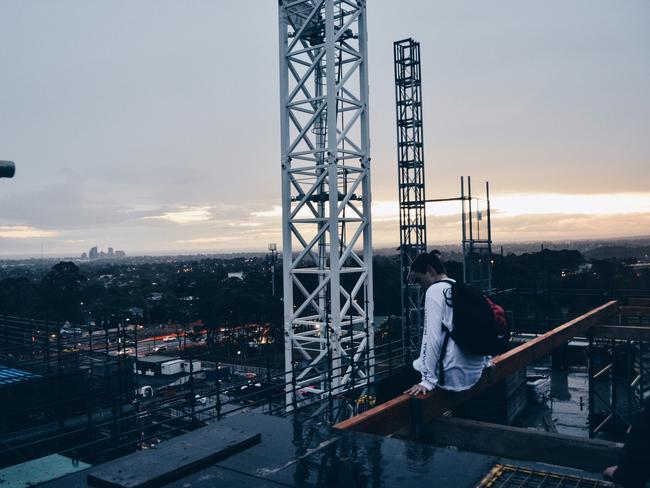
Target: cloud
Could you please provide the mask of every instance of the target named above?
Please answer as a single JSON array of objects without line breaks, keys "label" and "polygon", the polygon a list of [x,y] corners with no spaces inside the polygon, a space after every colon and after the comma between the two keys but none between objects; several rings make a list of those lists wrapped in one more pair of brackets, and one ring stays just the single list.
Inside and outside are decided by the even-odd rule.
[{"label": "cloud", "polygon": [[112,193],[110,188],[99,189],[95,192],[88,188],[83,179],[77,182],[73,176],[68,175],[62,182],[47,183],[43,186],[13,195],[0,195],[0,206],[3,210],[2,217],[13,224],[29,225],[38,228],[46,228],[69,231],[77,229],[87,232],[97,228],[113,228],[118,225],[141,222],[140,218],[152,214],[154,209],[160,209],[162,205],[146,207],[128,196]]},{"label": "cloud", "polygon": [[612,215],[555,213],[543,214],[529,214],[509,217],[504,215],[493,218],[493,239],[500,241],[549,240],[568,240],[580,238],[595,238],[637,236],[647,234],[650,227],[650,212],[640,213],[616,214]]},{"label": "cloud", "polygon": [[[198,250],[223,252],[265,250],[267,242],[282,242],[281,207],[272,200],[247,201],[237,205],[225,201],[207,200],[195,205],[185,202],[177,205],[126,199],[112,199],[98,194],[83,206],[86,195],[73,190],[66,192],[58,186],[59,198],[41,198],[39,217],[28,219],[16,214],[13,221],[7,219],[0,228],[0,238],[17,239],[12,247],[7,240],[2,252],[38,252],[42,242],[32,238],[49,238],[45,245],[49,252],[71,252],[77,255],[90,245],[109,246],[125,249],[129,254],[162,250],[185,252]],[[650,227],[650,193],[620,193],[585,195],[538,193],[514,194],[495,194],[492,199],[493,239],[495,243],[540,240],[555,240],[638,235]],[[461,202],[427,203],[428,242],[432,245],[461,242]],[[373,243],[375,247],[397,247],[399,239],[399,211],[398,201],[379,197],[373,201]],[[486,218],[482,219],[481,237],[486,230]],[[33,199],[30,211],[35,216],[37,207]],[[43,212],[43,201],[47,201],[47,213]]]},{"label": "cloud", "polygon": [[[396,220],[399,216],[399,211],[398,202],[393,200],[375,200],[372,204],[372,215],[373,221]],[[269,219],[274,218],[279,220],[282,215],[282,207],[275,205],[269,210],[255,211],[250,213],[250,216],[255,217]],[[302,208],[298,215],[300,217],[307,217],[312,216],[311,212],[305,207]]]},{"label": "cloud", "polygon": [[[539,193],[503,194],[493,196],[491,200],[493,241],[497,242],[514,241],[589,238],[626,236],[643,234],[644,229],[650,229],[650,193],[622,193],[580,194]],[[461,242],[461,203],[457,201],[446,202],[428,203],[426,207],[428,240],[440,244]],[[397,200],[375,199],[372,205],[373,244],[377,247],[397,247],[399,240],[399,206]],[[260,231],[280,238],[281,208],[275,205],[269,210],[252,212],[250,216],[259,218],[265,223]],[[480,235],[485,236],[487,232],[487,220],[485,215],[486,201],[473,202],[474,230],[475,236],[477,231],[476,217],[477,207],[483,212],[480,224]]]},{"label": "cloud", "polygon": [[592,194],[564,194],[542,193],[508,194],[492,197],[491,202],[492,208],[501,213],[508,216],[555,214],[560,215],[611,215],[632,214],[650,212],[650,193],[633,193]]},{"label": "cloud", "polygon": [[230,242],[238,240],[240,238],[237,236],[214,236],[212,237],[205,237],[190,239],[180,240],[176,240],[175,243],[180,244],[215,244],[225,242]]},{"label": "cloud", "polygon": [[38,229],[30,226],[20,225],[16,225],[12,226],[0,226],[0,238],[15,239],[19,239],[42,238],[60,236],[59,232],[55,231]]},{"label": "cloud", "polygon": [[282,215],[282,207],[280,206],[272,206],[274,207],[270,210],[264,211],[259,211],[251,212],[250,216],[257,217],[270,218],[277,217],[281,217]]},{"label": "cloud", "polygon": [[192,224],[206,222],[212,219],[211,206],[202,206],[198,207],[183,207],[179,210],[166,212],[160,215],[143,217],[146,220],[165,220],[173,222],[177,224]]}]

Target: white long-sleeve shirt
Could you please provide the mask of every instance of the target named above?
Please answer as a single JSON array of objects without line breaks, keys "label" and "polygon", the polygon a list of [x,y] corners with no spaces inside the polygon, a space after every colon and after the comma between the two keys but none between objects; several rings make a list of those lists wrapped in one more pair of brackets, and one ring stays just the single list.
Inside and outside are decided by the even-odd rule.
[{"label": "white long-sleeve shirt", "polygon": [[465,353],[456,344],[453,339],[449,339],[443,363],[445,374],[445,386],[437,384],[439,380],[438,362],[445,334],[442,328],[443,323],[451,332],[453,328],[453,308],[448,305],[445,298],[445,293],[450,294],[451,284],[444,282],[437,282],[428,287],[425,295],[424,318],[424,327],[420,355],[413,363],[413,367],[422,374],[422,380],[419,384],[424,386],[429,392],[437,386],[446,390],[459,391],[470,389],[480,378],[483,370],[489,363],[489,357]]}]

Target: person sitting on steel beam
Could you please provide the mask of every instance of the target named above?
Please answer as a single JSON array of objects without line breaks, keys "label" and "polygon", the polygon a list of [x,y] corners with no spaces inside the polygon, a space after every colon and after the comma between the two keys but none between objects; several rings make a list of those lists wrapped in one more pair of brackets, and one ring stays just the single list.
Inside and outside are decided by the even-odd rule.
[{"label": "person sitting on steel beam", "polygon": [[453,280],[448,278],[444,264],[441,259],[439,250],[418,255],[413,262],[411,268],[411,279],[425,291],[423,336],[419,356],[413,363],[413,368],[421,373],[421,382],[403,392],[412,395],[426,394],[437,387],[450,391],[461,391],[471,388],[480,378],[484,369],[489,365],[489,356],[471,353],[461,349],[451,337],[454,311],[450,298]]},{"label": "person sitting on steel beam", "polygon": [[630,488],[644,488],[650,478],[650,398],[646,398],[643,410],[633,422],[623,449],[618,465],[607,467],[603,473],[603,477],[606,479]]}]

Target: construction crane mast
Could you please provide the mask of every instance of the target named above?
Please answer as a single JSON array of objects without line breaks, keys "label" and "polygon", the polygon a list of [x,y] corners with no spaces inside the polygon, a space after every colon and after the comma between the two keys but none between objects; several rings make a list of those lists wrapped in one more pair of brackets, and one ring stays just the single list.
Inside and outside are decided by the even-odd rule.
[{"label": "construction crane mast", "polygon": [[279,6],[281,133],[283,260],[286,403],[288,409],[294,409],[301,401],[303,392],[320,399],[370,385],[374,378],[374,357],[371,212],[366,11],[365,0],[280,0]]},{"label": "construction crane mast", "polygon": [[420,44],[411,38],[394,42],[395,89],[396,108],[398,180],[400,217],[400,249],[402,304],[402,325],[404,350],[408,353],[417,350],[421,337],[421,329],[423,321],[422,294],[419,286],[409,282],[410,266],[417,255],[426,251],[426,211],[422,103],[421,71],[420,62]]}]

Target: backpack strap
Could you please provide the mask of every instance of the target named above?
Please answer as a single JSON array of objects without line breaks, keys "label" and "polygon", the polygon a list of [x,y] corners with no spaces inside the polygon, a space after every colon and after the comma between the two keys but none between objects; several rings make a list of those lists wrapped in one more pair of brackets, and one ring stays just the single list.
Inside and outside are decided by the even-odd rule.
[{"label": "backpack strap", "polygon": [[456,281],[449,279],[443,279],[435,282],[432,284],[441,283],[447,283],[453,285],[457,283]]},{"label": "backpack strap", "polygon": [[[440,351],[440,355],[438,361],[438,371],[439,369],[438,384],[443,387],[445,384],[444,357],[445,358],[449,340],[451,333],[449,329],[443,324],[441,324],[442,330],[445,335],[442,346]],[[447,283],[453,287],[456,283],[455,281],[448,279],[442,279],[432,284],[443,283]],[[444,293],[446,304],[451,307],[453,306],[451,299],[452,298],[450,294]]]},{"label": "backpack strap", "polygon": [[445,335],[441,349],[438,361],[439,376],[438,377],[438,384],[443,387],[445,384],[444,357],[445,358],[449,340],[451,334],[448,328],[443,324],[441,324],[442,330]]}]

